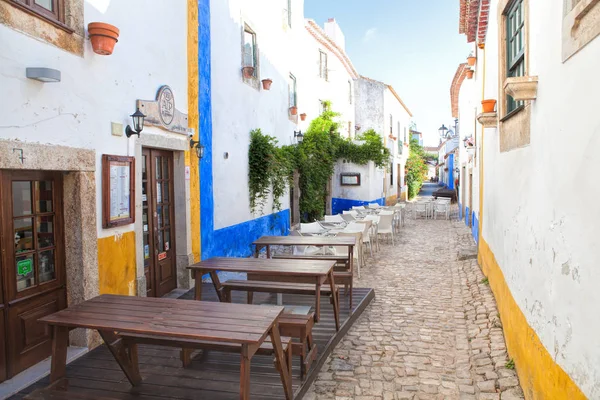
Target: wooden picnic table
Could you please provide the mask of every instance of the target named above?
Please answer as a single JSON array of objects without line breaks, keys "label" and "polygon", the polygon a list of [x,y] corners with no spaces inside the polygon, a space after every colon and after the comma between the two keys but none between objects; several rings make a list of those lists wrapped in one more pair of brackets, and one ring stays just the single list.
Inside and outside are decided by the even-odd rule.
[{"label": "wooden picnic table", "polygon": [[277,321],[283,311],[283,307],[192,301],[172,299],[107,295],[102,295],[92,299],[44,317],[38,320],[51,326],[53,335],[50,382],[55,383],[65,377],[69,328],[84,328],[97,330],[133,387],[139,385],[142,380],[139,370],[136,344],[123,340],[122,335],[131,334],[152,335],[163,339],[165,343],[175,340],[192,340],[241,345],[240,390],[240,399],[250,399],[250,360],[266,339],[270,337],[287,400],[292,400],[291,372],[288,367],[284,355]]},{"label": "wooden picnic table", "polygon": [[315,283],[315,322],[320,320],[320,296],[321,286],[328,281],[330,286],[336,329],[340,330],[339,313],[339,305],[334,278],[334,271],[335,261],[313,260],[271,259],[247,258],[230,258],[216,257],[199,262],[188,267],[194,273],[195,285],[195,299],[200,301],[202,293],[202,275],[208,272],[210,276],[220,301],[229,301],[224,295],[217,271],[238,272],[243,272],[254,275],[261,275],[270,277],[293,278],[293,282]]}]

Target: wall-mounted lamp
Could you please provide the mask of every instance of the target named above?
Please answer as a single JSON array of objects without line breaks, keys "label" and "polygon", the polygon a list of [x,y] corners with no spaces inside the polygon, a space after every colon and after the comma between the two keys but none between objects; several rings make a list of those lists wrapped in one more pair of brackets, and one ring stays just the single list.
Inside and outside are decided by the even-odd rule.
[{"label": "wall-mounted lamp", "polygon": [[130,115],[132,119],[133,123],[133,130],[128,124],[125,131],[128,138],[135,134],[139,137],[142,130],[144,126],[144,119],[146,116],[138,108],[134,114]]},{"label": "wall-mounted lamp", "polygon": [[304,135],[302,134],[301,130],[297,131],[294,131],[294,137],[299,143],[303,141],[303,139]]},{"label": "wall-mounted lamp", "polygon": [[29,66],[26,70],[26,77],[30,79],[36,80],[44,83],[59,82],[61,81],[61,71],[53,69],[40,67],[35,67],[29,68]]},{"label": "wall-mounted lamp", "polygon": [[356,126],[355,124],[355,131],[357,131],[361,130],[361,125],[357,124]]},{"label": "wall-mounted lamp", "polygon": [[199,140],[197,141],[192,140],[194,139],[190,139],[190,147],[191,149],[195,148],[196,150],[196,154],[199,159],[202,159],[204,155],[204,146],[202,145],[201,144]]}]

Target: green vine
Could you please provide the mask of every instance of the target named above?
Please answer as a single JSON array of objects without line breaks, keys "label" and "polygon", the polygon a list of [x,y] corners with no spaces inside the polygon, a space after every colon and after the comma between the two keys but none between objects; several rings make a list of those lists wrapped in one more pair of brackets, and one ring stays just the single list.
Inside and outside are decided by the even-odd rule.
[{"label": "green vine", "polygon": [[408,189],[408,198],[411,199],[415,197],[419,192],[427,173],[427,166],[425,162],[425,154],[422,146],[420,146],[418,140],[410,138],[410,154],[406,163],[407,173],[406,178]]},{"label": "green vine", "polygon": [[277,147],[277,141],[274,137],[263,135],[260,129],[252,130],[249,153],[249,172],[250,204],[253,211],[264,206],[271,192],[273,196],[273,210],[281,210],[280,198],[285,193],[286,185],[291,182],[294,171],[298,169],[300,176],[300,211],[303,220],[310,221],[321,218],[324,214],[327,197],[327,185],[334,172],[335,164],[340,158],[362,166],[372,160],[378,167],[385,167],[389,163],[390,152],[384,145],[381,137],[374,130],[370,130],[357,137],[355,141],[342,138],[339,133],[339,123],[335,120],[340,114],[331,111],[331,102],[324,102],[324,112],[311,122],[302,142],[297,145]]}]

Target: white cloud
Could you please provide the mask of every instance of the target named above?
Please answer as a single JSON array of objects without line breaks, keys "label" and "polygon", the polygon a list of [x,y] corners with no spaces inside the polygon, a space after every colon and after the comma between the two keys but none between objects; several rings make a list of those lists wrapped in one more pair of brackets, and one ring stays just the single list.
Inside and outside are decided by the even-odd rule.
[{"label": "white cloud", "polygon": [[369,42],[372,38],[373,39],[376,34],[377,30],[377,28],[373,27],[374,28],[369,28],[365,33],[362,39],[362,42],[365,43]]}]

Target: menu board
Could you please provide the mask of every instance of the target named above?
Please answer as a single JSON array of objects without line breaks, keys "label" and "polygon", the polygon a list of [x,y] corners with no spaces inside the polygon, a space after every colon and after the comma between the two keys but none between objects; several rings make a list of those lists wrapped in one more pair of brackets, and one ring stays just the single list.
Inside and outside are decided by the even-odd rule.
[{"label": "menu board", "polygon": [[134,157],[103,155],[102,175],[103,215],[103,227],[107,228],[134,223]]}]

